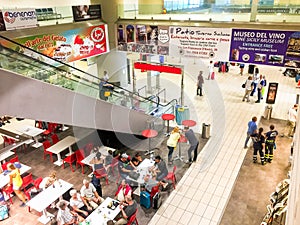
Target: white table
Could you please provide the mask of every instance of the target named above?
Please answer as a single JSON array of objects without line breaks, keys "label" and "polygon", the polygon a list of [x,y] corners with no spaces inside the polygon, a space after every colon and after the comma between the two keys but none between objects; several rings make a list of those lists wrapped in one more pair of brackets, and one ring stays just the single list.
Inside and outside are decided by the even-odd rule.
[{"label": "white table", "polygon": [[[9,174],[5,175],[3,174],[5,173],[1,173],[0,176],[0,189],[7,185],[8,184],[10,179],[9,178]],[[22,164],[21,163],[20,173],[21,175],[25,173],[26,172],[28,172],[31,168],[32,167]]]},{"label": "white table", "polygon": [[[91,154],[90,154],[81,161],[83,163],[90,166],[93,166],[93,164],[90,164],[90,161],[96,156],[96,152],[91,152]],[[101,146],[98,150],[101,154],[102,156],[106,156],[110,153],[107,152],[110,150],[113,152],[116,150],[114,149],[109,147],[103,146]]]},{"label": "white table", "polygon": [[88,224],[93,225],[102,225],[106,224],[108,220],[112,220],[116,218],[116,217],[120,212],[121,211],[119,205],[114,209],[111,209],[106,206],[110,205],[108,204],[113,201],[117,202],[119,202],[109,197],[107,197],[102,204],[97,207],[86,219],[86,221],[91,222]]},{"label": "white table", "polygon": [[15,154],[13,151],[6,151],[0,154],[0,164],[1,166],[1,161],[2,161],[11,156]]},{"label": "white table", "polygon": [[15,129],[20,132],[24,135],[26,135],[33,138],[35,140],[35,144],[32,145],[33,147],[38,148],[43,145],[41,144],[43,143],[39,143],[38,140],[38,136],[44,132],[45,130],[32,126],[27,125],[20,128]]},{"label": "white table", "polygon": [[[38,221],[44,224],[47,224],[54,215],[53,215],[46,211],[47,210],[45,209],[66,192],[73,187],[73,184],[71,184],[63,180],[59,179],[59,182],[54,183],[55,187],[53,187],[53,185],[50,186],[46,189],[41,192],[25,204],[35,210],[39,212],[42,212],[43,214],[42,216],[38,218]],[[58,184],[60,182],[61,186]]]},{"label": "white table", "polygon": [[77,142],[77,139],[75,137],[71,136],[67,136],[67,137],[58,142],[47,149],[47,151],[51,152],[57,155],[58,160],[53,164],[60,166],[63,164],[60,153],[66,149],[69,148],[69,154],[73,154],[71,146]]}]

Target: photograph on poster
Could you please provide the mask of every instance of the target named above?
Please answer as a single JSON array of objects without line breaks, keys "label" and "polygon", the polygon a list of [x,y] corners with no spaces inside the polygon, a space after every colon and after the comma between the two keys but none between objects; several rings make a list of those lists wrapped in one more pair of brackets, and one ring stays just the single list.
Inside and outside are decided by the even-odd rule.
[{"label": "photograph on poster", "polygon": [[270,83],[269,86],[267,96],[266,103],[269,104],[275,104],[276,96],[278,87],[278,83]]},{"label": "photograph on poster", "polygon": [[263,54],[255,53],[255,57],[254,61],[257,62],[265,62],[266,60],[266,54]]},{"label": "photograph on poster", "polygon": [[125,43],[119,43],[117,48],[118,48],[119,51],[127,51],[127,44]]},{"label": "photograph on poster", "polygon": [[135,39],[134,38],[135,34],[134,36],[135,33],[134,32],[135,29],[133,25],[127,25],[126,28],[126,39],[127,43],[132,42],[134,42]]},{"label": "photograph on poster", "polygon": [[147,42],[148,44],[157,45],[158,41],[158,26],[150,26],[148,25],[146,29],[147,33]]},{"label": "photograph on poster", "polygon": [[167,46],[158,46],[157,51],[158,54],[161,55],[168,55],[169,53],[169,47]]},{"label": "photograph on poster", "polygon": [[237,49],[232,49],[231,55],[231,59],[234,60],[239,60],[239,50]]},{"label": "photograph on poster", "polygon": [[146,50],[145,45],[141,44],[137,44],[136,47],[135,52],[142,53],[146,53]]},{"label": "photograph on poster", "polygon": [[144,25],[136,25],[136,42],[139,43],[145,44],[146,42],[146,26]]},{"label": "photograph on poster", "polygon": [[4,21],[2,12],[0,10],[0,31],[5,31],[6,30]]},{"label": "photograph on poster", "polygon": [[136,50],[136,44],[132,43],[127,43],[127,51],[131,52],[135,52]]},{"label": "photograph on poster", "polygon": [[269,55],[269,59],[268,59],[270,63],[277,64],[275,63],[282,64],[283,62],[284,56],[282,55]]},{"label": "photograph on poster", "polygon": [[123,25],[119,25],[117,31],[117,36],[118,44],[121,43],[125,42],[124,33],[124,26]]},{"label": "photograph on poster", "polygon": [[76,6],[72,6],[73,15],[74,19],[75,22],[87,20],[96,19],[101,19],[101,6],[99,5],[80,5]]},{"label": "photograph on poster", "polygon": [[300,66],[300,61],[292,60],[285,60],[285,64],[283,64],[287,67],[292,67],[299,68]]},{"label": "photograph on poster", "polygon": [[157,46],[155,45],[146,45],[145,49],[146,47],[146,53],[155,54],[157,53]]}]

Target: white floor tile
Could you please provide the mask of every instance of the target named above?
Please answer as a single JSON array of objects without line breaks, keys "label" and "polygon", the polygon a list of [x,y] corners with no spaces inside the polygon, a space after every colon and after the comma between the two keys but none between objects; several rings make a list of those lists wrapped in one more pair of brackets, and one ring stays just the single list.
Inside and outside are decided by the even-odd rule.
[{"label": "white floor tile", "polygon": [[211,220],[211,219],[215,212],[216,208],[212,207],[213,206],[209,206],[206,208],[206,212],[205,210],[203,217]]}]

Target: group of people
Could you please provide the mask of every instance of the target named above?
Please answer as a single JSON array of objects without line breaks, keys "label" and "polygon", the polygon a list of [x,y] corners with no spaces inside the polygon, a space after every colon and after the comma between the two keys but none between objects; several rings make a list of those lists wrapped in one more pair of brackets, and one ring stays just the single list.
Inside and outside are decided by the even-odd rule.
[{"label": "group of people", "polygon": [[245,89],[245,91],[242,101],[245,101],[246,98],[248,103],[249,101],[250,103],[250,96],[254,96],[255,92],[257,92],[257,101],[256,99],[255,103],[260,103],[260,102],[263,98],[265,91],[266,86],[267,84],[266,77],[263,75],[259,74],[259,70],[256,66],[253,76],[249,75],[247,79],[243,85],[243,86]]},{"label": "group of people", "polygon": [[[186,163],[192,163],[192,161],[196,161],[197,159],[197,151],[199,143],[199,141],[191,128],[187,126],[185,126],[183,130],[183,132],[178,128],[180,127],[175,127],[170,134],[170,135],[167,141],[167,146],[169,150],[168,155],[168,164],[170,165],[174,164],[173,163],[172,157],[174,149],[177,147],[179,139],[180,139],[182,133],[183,133],[188,141],[190,145],[190,146],[187,153],[188,153],[188,161],[187,159]],[[192,158],[192,154],[193,152],[193,156]]]}]

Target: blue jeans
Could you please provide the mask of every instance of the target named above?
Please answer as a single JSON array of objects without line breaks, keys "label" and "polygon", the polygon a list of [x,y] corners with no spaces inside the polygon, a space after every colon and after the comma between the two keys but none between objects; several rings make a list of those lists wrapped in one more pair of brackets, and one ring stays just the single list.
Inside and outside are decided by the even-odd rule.
[{"label": "blue jeans", "polygon": [[250,138],[250,136],[251,134],[247,132],[247,135],[244,146],[246,148],[249,140]]},{"label": "blue jeans", "polygon": [[168,157],[168,162],[171,162],[172,160],[172,156],[174,149],[174,147],[167,146],[169,150]]}]

